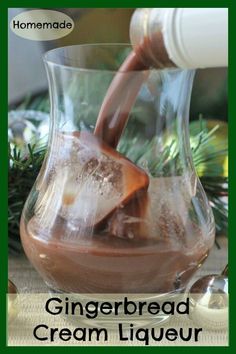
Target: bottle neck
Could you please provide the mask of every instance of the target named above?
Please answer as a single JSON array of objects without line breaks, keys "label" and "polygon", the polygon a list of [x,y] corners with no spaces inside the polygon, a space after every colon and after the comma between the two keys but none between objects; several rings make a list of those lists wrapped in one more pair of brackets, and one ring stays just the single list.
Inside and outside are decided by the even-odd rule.
[{"label": "bottle neck", "polygon": [[165,9],[146,8],[142,9],[137,9],[133,14],[130,26],[130,34],[131,42],[133,46],[134,50],[144,64],[151,67],[161,68],[176,67],[175,63],[171,60],[167,51],[164,40],[163,32],[163,19],[165,15]]}]

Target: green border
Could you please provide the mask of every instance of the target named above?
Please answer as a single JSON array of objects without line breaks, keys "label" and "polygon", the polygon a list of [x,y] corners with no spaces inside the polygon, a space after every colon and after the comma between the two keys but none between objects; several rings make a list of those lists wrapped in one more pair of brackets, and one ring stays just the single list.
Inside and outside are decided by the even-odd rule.
[{"label": "green border", "polygon": [[[0,318],[0,346],[1,352],[11,353],[12,352],[29,353],[33,350],[38,351],[40,347],[6,347],[6,308],[7,276],[7,178],[7,168],[8,164],[7,147],[7,46],[8,20],[8,8],[45,8],[52,7],[49,0],[42,0],[38,1],[28,0],[12,0],[6,1],[2,0],[0,3],[0,34],[1,38],[0,57],[0,69],[1,75],[0,108],[1,112],[0,125],[0,182],[1,190],[0,194],[1,198],[0,205],[0,235],[1,239],[0,256],[1,265],[0,276],[0,287],[1,291],[0,304],[1,313]],[[233,212],[235,204],[232,192],[236,182],[236,172],[235,159],[236,150],[235,143],[236,121],[235,102],[233,89],[235,73],[235,55],[233,34],[236,26],[236,20],[235,16],[236,2],[223,0],[194,0],[190,1],[182,0],[177,1],[173,0],[166,1],[162,0],[156,1],[125,0],[111,1],[105,0],[101,1],[67,0],[58,0],[55,4],[57,8],[62,7],[72,8],[81,7],[101,8],[105,7],[110,8],[157,7],[229,7],[229,26],[230,32],[229,39],[230,43],[229,70],[230,74],[229,81],[229,114],[230,118],[229,122],[230,126],[229,133],[229,147],[230,193],[229,204],[230,208],[229,219],[229,235],[233,234],[235,230],[235,220],[233,220]],[[159,351],[169,352],[174,351],[180,353],[185,352],[190,350],[194,352],[209,352],[219,353],[223,351],[230,352],[236,350],[236,336],[234,332],[234,325],[236,321],[233,314],[235,287],[234,281],[230,281],[230,347],[120,347],[69,347],[73,351],[85,351],[89,353],[100,352],[115,352],[116,350],[140,353],[144,351],[154,352]],[[235,258],[233,248],[236,243],[235,236],[230,236],[230,245],[229,249],[230,269]],[[42,351],[61,353],[66,350],[66,347],[44,347]]]}]

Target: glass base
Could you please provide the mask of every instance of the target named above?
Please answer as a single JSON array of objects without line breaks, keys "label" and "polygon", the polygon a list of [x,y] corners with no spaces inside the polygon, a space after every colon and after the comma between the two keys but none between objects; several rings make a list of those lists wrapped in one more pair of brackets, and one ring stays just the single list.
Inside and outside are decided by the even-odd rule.
[{"label": "glass base", "polygon": [[[79,308],[80,313],[61,313],[62,317],[72,324],[87,327],[106,328],[112,330],[117,330],[119,324],[122,324],[122,329],[150,327],[157,327],[165,323],[170,319],[171,315],[167,314],[160,310],[157,314],[153,315],[148,312],[147,307],[149,303],[156,302],[161,306],[165,301],[177,303],[183,299],[184,295],[184,289],[169,293],[163,294],[74,294],[76,293],[67,294],[49,287],[49,292],[51,296],[55,296],[55,294],[65,303],[69,304],[73,303],[77,303],[81,304]],[[97,307],[97,312],[95,317],[94,314],[94,309],[97,303],[100,304],[105,302],[112,305],[112,310],[110,314],[105,314],[100,311],[99,304]],[[126,298],[130,301],[128,313],[125,313],[122,304],[119,313],[115,313],[115,304],[122,303],[124,302],[124,298]],[[138,307],[139,303],[144,303],[148,304],[141,309],[141,315]],[[137,307],[137,310],[132,314],[134,310],[134,303]],[[96,318],[88,318],[86,314],[91,316]],[[86,305],[91,303],[90,307],[86,306]]]}]

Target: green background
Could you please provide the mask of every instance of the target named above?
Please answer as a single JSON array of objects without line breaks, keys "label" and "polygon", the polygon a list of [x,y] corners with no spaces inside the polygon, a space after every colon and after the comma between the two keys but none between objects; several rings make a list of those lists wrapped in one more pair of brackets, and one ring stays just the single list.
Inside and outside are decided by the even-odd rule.
[{"label": "green background", "polygon": [[45,8],[49,7],[82,8],[101,8],[158,7],[229,7],[229,13],[229,95],[229,163],[230,181],[229,186],[230,190],[229,205],[229,253],[230,295],[230,347],[165,347],[95,347],[69,347],[70,351],[94,353],[95,352],[122,352],[127,351],[135,353],[146,352],[173,352],[180,353],[192,351],[197,353],[210,352],[218,353],[236,351],[236,333],[234,333],[234,327],[236,322],[235,309],[236,296],[234,274],[236,246],[235,234],[235,218],[233,212],[235,206],[234,189],[236,181],[236,164],[234,167],[234,154],[236,154],[236,116],[235,112],[236,106],[236,101],[234,98],[234,79],[236,79],[235,60],[235,42],[234,35],[236,32],[236,1],[210,0],[175,1],[173,0],[165,1],[161,0],[151,1],[129,0],[110,1],[58,0],[53,3],[49,0],[42,0],[38,1],[28,0],[22,0],[8,1],[0,0],[0,59],[0,108],[1,112],[0,121],[0,216],[0,285],[1,292],[0,303],[0,351],[6,353],[14,352],[30,353],[34,350],[47,352],[62,353],[69,349],[65,347],[23,347],[6,347],[6,304],[7,282],[8,277],[7,264],[8,235],[7,230],[7,192],[8,186],[7,178],[8,162],[7,139],[7,114],[8,108],[7,91],[7,47],[8,43],[7,39],[8,27],[8,8],[14,7],[19,8]]}]

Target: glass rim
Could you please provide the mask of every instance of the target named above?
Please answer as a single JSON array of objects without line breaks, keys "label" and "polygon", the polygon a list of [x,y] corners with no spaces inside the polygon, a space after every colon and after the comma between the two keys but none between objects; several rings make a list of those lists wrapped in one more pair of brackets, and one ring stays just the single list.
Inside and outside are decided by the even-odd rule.
[{"label": "glass rim", "polygon": [[119,73],[126,73],[128,74],[137,72],[141,73],[142,72],[144,73],[149,71],[159,71],[161,72],[166,71],[170,72],[183,71],[187,69],[175,68],[176,67],[170,68],[159,69],[155,68],[151,68],[143,70],[135,70],[125,71],[117,69],[111,70],[113,69],[108,69],[100,68],[102,69],[89,68],[71,65],[63,63],[60,63],[55,60],[48,58],[50,54],[58,53],[64,49],[71,49],[76,47],[80,48],[97,47],[105,47],[109,48],[116,47],[126,47],[132,49],[131,43],[86,43],[82,44],[78,44],[66,46],[59,47],[51,49],[45,52],[42,57],[45,64],[50,65],[64,69],[76,71],[87,72],[101,72],[114,74]]}]

